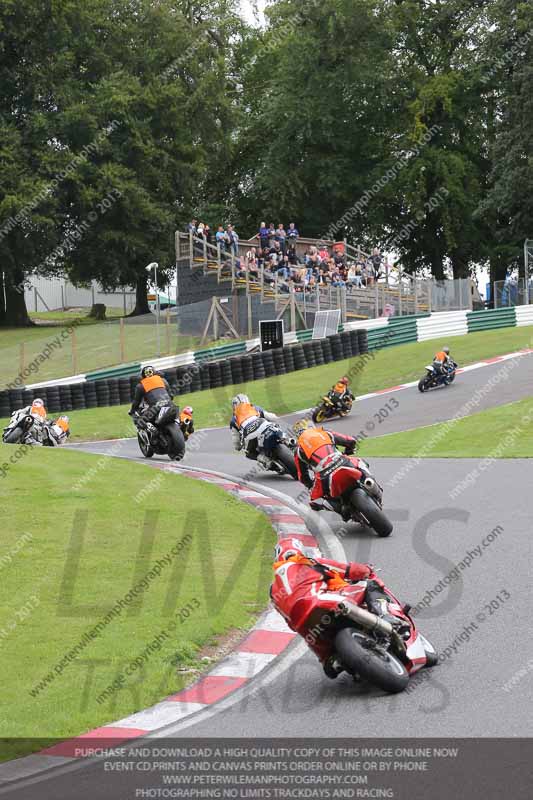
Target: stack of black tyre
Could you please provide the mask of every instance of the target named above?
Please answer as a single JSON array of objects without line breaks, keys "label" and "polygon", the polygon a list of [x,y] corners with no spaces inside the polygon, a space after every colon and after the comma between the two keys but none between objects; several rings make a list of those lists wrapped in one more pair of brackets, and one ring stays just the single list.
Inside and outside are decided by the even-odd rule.
[{"label": "stack of black tyre", "polygon": [[[362,329],[347,331],[319,340],[312,340],[262,352],[246,353],[223,360],[216,360],[180,366],[163,371],[175,396],[188,395],[194,392],[226,386],[247,384],[253,381],[354,357],[368,352],[367,331]],[[74,409],[101,407],[130,403],[139,380],[137,374],[129,377],[102,379],[76,384],[42,387],[32,390],[15,389],[0,391],[0,417],[8,417],[14,410],[30,403],[36,395],[42,397],[48,410],[52,413]]]}]

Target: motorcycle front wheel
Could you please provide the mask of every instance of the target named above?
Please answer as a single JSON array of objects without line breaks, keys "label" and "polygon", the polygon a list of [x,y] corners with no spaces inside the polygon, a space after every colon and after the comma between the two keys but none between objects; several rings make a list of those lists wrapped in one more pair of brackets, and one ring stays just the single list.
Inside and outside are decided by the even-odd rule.
[{"label": "motorcycle front wheel", "polygon": [[314,423],[321,423],[327,419],[327,413],[324,407],[323,406],[314,409],[312,413],[312,419]]},{"label": "motorcycle front wheel", "polygon": [[289,447],[282,443],[279,443],[273,451],[274,458],[282,464],[286,471],[294,481],[298,479],[296,464],[293,454]]},{"label": "motorcycle front wheel", "polygon": [[138,442],[141,452],[145,458],[151,458],[154,454],[155,451],[151,445],[146,443],[139,433],[138,435]]},{"label": "motorcycle front wheel", "polygon": [[174,422],[166,427],[166,432],[170,441],[168,455],[172,460],[181,461],[185,453],[185,440],[181,430]]},{"label": "motorcycle front wheel", "polygon": [[381,538],[389,536],[393,530],[393,526],[389,519],[370,496],[361,488],[357,488],[352,493],[350,499],[352,505],[360,516],[361,515],[366,522]]},{"label": "motorcycle front wheel", "polygon": [[6,444],[16,444],[20,442],[22,437],[22,431],[18,426],[8,433],[3,435],[3,442]]},{"label": "motorcycle front wheel", "polygon": [[409,676],[405,668],[397,658],[363,632],[353,628],[344,628],[337,635],[335,639],[335,648],[341,662],[350,674],[357,675],[389,693],[399,693],[405,689],[409,680]]}]

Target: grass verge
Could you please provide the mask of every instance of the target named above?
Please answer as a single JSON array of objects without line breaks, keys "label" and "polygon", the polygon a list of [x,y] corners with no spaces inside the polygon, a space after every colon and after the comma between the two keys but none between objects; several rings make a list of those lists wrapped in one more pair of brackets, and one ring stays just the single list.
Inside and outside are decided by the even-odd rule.
[{"label": "grass verge", "polygon": [[403,457],[462,458],[531,458],[533,454],[533,397],[482,411],[449,423],[441,423],[413,430],[364,440],[361,444],[360,453],[364,456]]},{"label": "grass verge", "polygon": [[[195,670],[206,668],[202,648],[211,647],[222,637],[250,626],[267,601],[271,570],[271,551],[276,537],[266,517],[215,486],[117,459],[93,457],[79,453],[30,448],[0,478],[0,499],[3,509],[3,532],[0,550],[0,640],[3,668],[1,715],[2,737],[18,737],[3,743],[2,758],[11,758],[40,748],[59,737],[69,737],[140,710],[177,691],[197,677]],[[69,662],[67,655],[99,622],[103,624]],[[110,619],[105,615],[135,587],[139,591]],[[0,444],[0,464],[7,462],[15,448]],[[115,681],[119,687],[98,700]]]}]

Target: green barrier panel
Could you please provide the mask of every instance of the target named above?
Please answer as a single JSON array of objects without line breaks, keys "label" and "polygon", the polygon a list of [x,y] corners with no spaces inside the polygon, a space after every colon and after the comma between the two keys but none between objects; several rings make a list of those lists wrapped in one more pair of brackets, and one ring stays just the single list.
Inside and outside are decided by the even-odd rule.
[{"label": "green barrier panel", "polygon": [[211,360],[218,360],[242,353],[246,351],[246,343],[243,341],[240,342],[236,342],[226,345],[219,346],[195,352],[194,355],[195,362],[203,362]]},{"label": "green barrier panel", "polygon": [[516,315],[514,307],[495,310],[486,310],[471,312],[467,313],[467,318],[468,332],[470,332],[516,326]]},{"label": "green barrier panel", "polygon": [[113,367],[87,374],[85,376],[87,381],[94,381],[96,380],[113,378],[124,377],[140,373],[141,363],[135,363]]},{"label": "green barrier panel", "polygon": [[313,333],[312,329],[307,329],[303,330],[297,330],[296,333],[297,338],[298,342],[308,341],[312,339],[312,333]]}]

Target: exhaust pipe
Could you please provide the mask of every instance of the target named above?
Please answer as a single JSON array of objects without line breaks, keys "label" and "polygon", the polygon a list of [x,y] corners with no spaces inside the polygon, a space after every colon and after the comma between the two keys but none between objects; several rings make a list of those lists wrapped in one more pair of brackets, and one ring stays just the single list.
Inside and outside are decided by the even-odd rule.
[{"label": "exhaust pipe", "polygon": [[363,484],[367,489],[371,490],[375,489],[376,484],[375,483],[374,479],[370,477],[366,477],[363,482]]},{"label": "exhaust pipe", "polygon": [[376,615],[346,600],[338,604],[339,609],[342,613],[368,630],[377,630],[384,634],[391,635],[394,629],[390,623],[382,619]]}]

